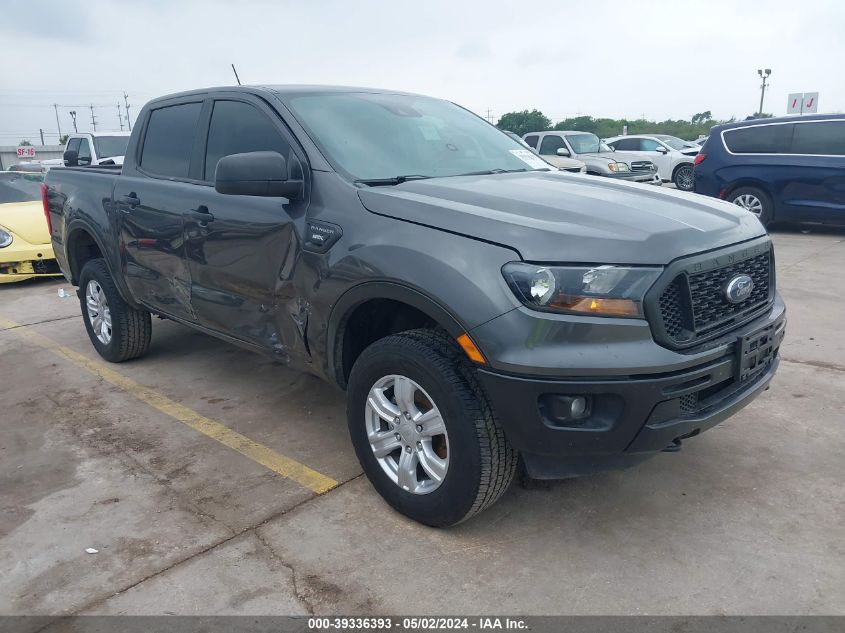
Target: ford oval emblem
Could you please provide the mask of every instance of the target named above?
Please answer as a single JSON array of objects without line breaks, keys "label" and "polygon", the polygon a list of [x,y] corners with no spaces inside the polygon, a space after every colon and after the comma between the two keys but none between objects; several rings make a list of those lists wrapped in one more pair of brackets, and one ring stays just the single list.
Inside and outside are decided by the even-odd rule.
[{"label": "ford oval emblem", "polygon": [[728,302],[735,304],[740,303],[749,298],[752,292],[754,285],[753,279],[748,275],[742,274],[734,277],[728,282],[725,288],[725,295]]}]

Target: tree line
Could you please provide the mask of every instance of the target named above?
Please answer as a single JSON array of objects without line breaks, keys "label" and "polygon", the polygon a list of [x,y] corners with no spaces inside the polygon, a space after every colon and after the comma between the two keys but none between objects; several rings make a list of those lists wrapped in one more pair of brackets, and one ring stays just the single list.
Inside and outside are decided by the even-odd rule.
[{"label": "tree line", "polygon": [[[520,136],[532,132],[555,130],[571,130],[591,132],[602,138],[620,135],[627,124],[627,134],[653,134],[657,133],[673,135],[686,140],[693,140],[709,133],[710,128],[715,125],[735,121],[733,117],[728,120],[715,120],[709,110],[694,114],[689,120],[673,119],[662,121],[651,121],[644,119],[629,120],[625,119],[597,118],[589,116],[580,116],[563,119],[555,124],[538,109],[506,113],[500,118],[497,124],[498,128],[511,131]],[[766,117],[770,114],[757,115]]]}]

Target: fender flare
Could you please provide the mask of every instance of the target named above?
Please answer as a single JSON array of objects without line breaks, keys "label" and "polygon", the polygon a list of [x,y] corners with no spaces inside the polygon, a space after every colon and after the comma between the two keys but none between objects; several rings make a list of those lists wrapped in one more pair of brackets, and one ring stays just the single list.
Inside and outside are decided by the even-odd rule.
[{"label": "fender flare", "polygon": [[331,310],[328,321],[326,342],[327,364],[331,376],[338,385],[344,385],[342,365],[340,361],[340,352],[343,342],[343,326],[355,308],[369,300],[378,299],[386,299],[401,302],[421,311],[442,327],[451,335],[456,338],[467,331],[458,319],[447,309],[427,294],[410,286],[390,281],[372,281],[359,284],[348,290],[337,300]]},{"label": "fender flare", "polygon": [[111,251],[105,248],[103,242],[98,233],[90,223],[78,217],[71,220],[65,228],[66,239],[64,246],[66,261],[71,274],[71,282],[76,286],[81,270],[77,269],[75,259],[71,255],[76,235],[83,232],[91,237],[102,254],[107,268],[122,298],[131,305],[138,306],[128,289],[122,274],[116,274],[115,265],[110,256]]}]

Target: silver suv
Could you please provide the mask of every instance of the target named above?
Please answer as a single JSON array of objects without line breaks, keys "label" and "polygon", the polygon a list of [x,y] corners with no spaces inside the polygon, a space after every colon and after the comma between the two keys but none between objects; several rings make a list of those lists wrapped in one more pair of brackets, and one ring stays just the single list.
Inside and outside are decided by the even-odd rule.
[{"label": "silver suv", "polygon": [[523,136],[523,140],[549,162],[555,165],[555,159],[562,157],[575,158],[584,162],[587,167],[587,173],[628,181],[661,185],[662,182],[653,163],[636,156],[618,152],[603,142],[594,133],[574,131],[551,131],[547,132],[530,133]]}]

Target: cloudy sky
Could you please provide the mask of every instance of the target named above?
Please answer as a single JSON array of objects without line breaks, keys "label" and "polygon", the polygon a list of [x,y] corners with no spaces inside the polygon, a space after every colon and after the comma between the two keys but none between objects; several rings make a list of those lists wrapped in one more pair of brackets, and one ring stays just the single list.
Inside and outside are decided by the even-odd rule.
[{"label": "cloudy sky", "polygon": [[688,118],[694,113],[710,109],[716,118],[743,117],[756,110],[759,100],[758,67],[773,70],[764,110],[784,115],[788,92],[819,91],[822,111],[845,111],[845,81],[840,67],[845,56],[845,2],[838,0],[768,1],[740,0],[616,2],[603,0],[546,2],[431,0],[166,1],[43,1],[6,3],[0,23],[4,62],[0,70],[0,145],[15,144],[23,137],[37,141],[39,127],[56,139],[54,103],[58,103],[62,132],[72,129],[69,110],[76,109],[80,131],[90,129],[90,110],[80,107],[94,102],[99,129],[118,129],[117,104],[127,90],[133,116],[147,99],[169,92],[235,82],[229,65],[234,62],[244,83],[305,83],[354,85],[401,89],[447,98],[494,118],[510,110],[538,108],[555,120],[581,113],[608,117]]}]

